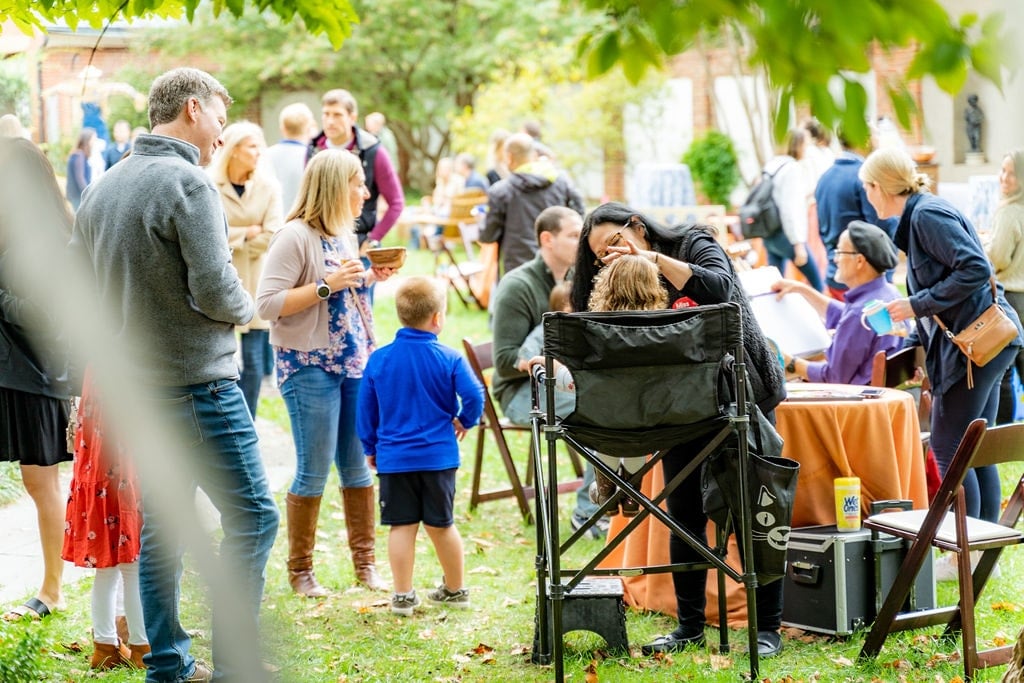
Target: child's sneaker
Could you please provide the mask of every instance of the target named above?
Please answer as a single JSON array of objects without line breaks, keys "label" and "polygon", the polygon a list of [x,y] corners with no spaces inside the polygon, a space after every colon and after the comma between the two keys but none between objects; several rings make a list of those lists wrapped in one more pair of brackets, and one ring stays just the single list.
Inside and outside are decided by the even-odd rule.
[{"label": "child's sneaker", "polygon": [[465,609],[470,607],[469,592],[467,588],[463,588],[456,591],[450,591],[444,583],[442,582],[437,589],[428,594],[428,600],[433,603],[440,604],[455,608]]},{"label": "child's sneaker", "polygon": [[391,612],[403,616],[411,616],[415,608],[420,606],[421,603],[414,589],[408,593],[404,594],[395,593],[392,597],[391,602]]}]

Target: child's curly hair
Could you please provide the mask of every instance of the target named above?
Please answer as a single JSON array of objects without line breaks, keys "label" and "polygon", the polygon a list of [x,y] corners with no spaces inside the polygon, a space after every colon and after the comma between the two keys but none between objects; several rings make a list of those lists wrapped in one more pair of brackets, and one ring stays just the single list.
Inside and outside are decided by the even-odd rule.
[{"label": "child's curly hair", "polygon": [[666,308],[668,295],[659,278],[659,267],[643,256],[627,254],[620,257],[607,266],[601,269],[595,278],[594,285],[587,308],[591,311],[661,310]]}]

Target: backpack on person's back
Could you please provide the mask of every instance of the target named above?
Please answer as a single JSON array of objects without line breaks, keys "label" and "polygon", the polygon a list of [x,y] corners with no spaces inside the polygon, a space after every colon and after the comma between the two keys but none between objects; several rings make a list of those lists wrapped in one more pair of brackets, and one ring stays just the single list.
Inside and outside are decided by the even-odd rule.
[{"label": "backpack on person's back", "polygon": [[761,179],[753,188],[739,210],[740,226],[743,237],[747,239],[769,237],[779,231],[782,227],[781,217],[777,206],[773,198],[774,177],[786,163],[782,163],[772,174],[762,171]]}]

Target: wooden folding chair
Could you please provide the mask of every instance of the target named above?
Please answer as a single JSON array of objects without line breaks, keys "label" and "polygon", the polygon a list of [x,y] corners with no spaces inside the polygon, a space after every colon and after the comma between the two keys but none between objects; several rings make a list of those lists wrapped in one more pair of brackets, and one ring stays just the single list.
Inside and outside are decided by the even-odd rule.
[{"label": "wooden folding chair", "polygon": [[[1020,477],[997,524],[966,517],[962,483],[970,468],[1014,462],[1024,465],[1024,422],[986,429],[985,420],[977,419],[968,426],[935,498],[928,509],[899,512],[884,512],[870,517],[863,523],[866,528],[912,541],[902,565],[882,605],[860,652],[860,659],[876,658],[890,632],[946,624],[944,636],[961,635],[965,680],[972,681],[975,670],[1008,662],[1012,655],[1012,644],[979,652],[977,646],[975,605],[1004,547],[1024,542],[1024,534],[1014,529],[1024,509],[1024,474]],[[900,614],[901,609],[932,546],[957,554],[959,601],[958,605]],[[972,575],[970,550],[984,551]]]},{"label": "wooden folding chair", "polygon": [[[472,242],[463,236],[470,231],[469,226],[478,220],[472,213],[477,206],[487,203],[487,194],[481,190],[475,190],[452,197],[450,215],[443,220],[437,232],[426,236],[426,242],[435,258],[435,275],[446,280],[464,306],[468,307],[472,302],[482,309],[486,308],[486,302],[482,301],[473,287],[474,280],[482,276],[486,267],[474,259]],[[456,254],[456,246],[460,240],[463,244],[467,257],[461,261]]]},{"label": "wooden folding chair", "polygon": [[[525,477],[521,477],[505,435],[505,431],[531,433],[531,424],[517,425],[500,416],[491,395],[487,372],[493,368],[493,342],[474,344],[468,339],[462,339],[467,359],[477,378],[484,385],[484,412],[480,422],[473,467],[470,506],[471,512],[482,502],[514,497],[527,524],[533,523],[533,514],[528,501],[534,497],[534,471],[527,452],[528,465]],[[481,482],[485,444],[488,432],[497,446],[510,486],[481,492]],[[557,492],[562,493],[577,490],[582,482],[582,465],[577,454],[569,451],[576,479],[560,483]]]}]

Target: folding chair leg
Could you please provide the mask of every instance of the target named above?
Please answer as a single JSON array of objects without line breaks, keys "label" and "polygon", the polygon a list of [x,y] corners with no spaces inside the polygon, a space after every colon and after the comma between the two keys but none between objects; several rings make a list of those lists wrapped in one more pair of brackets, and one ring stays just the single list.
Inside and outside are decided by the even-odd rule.
[{"label": "folding chair leg", "polygon": [[483,461],[485,442],[484,444],[485,435],[482,429],[478,435],[472,475],[471,495],[470,499],[469,510],[473,511],[481,501],[480,492],[481,479],[483,466]]}]

